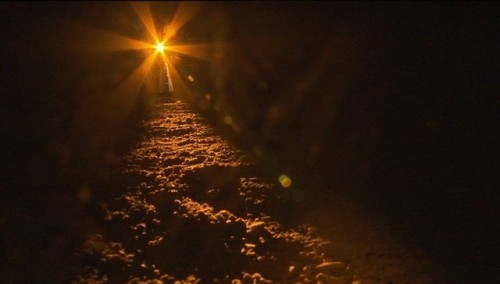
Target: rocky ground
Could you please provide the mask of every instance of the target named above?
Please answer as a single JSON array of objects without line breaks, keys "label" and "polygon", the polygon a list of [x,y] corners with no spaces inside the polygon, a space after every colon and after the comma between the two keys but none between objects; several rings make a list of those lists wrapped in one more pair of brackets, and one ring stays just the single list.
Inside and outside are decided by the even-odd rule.
[{"label": "rocky ground", "polygon": [[[439,282],[441,278],[430,262],[417,252],[398,243],[387,227],[366,215],[352,201],[333,199],[316,204],[301,205],[301,195],[287,176],[275,177],[214,132],[202,117],[176,98],[167,98],[159,102],[149,120],[144,121],[145,132],[142,138],[122,159],[120,169],[104,184],[106,188],[95,193],[89,207],[94,209],[98,231],[88,236],[78,252],[81,266],[79,275],[74,279],[75,283],[431,283]],[[83,201],[89,201],[91,194],[88,189],[82,187],[78,196]]]}]

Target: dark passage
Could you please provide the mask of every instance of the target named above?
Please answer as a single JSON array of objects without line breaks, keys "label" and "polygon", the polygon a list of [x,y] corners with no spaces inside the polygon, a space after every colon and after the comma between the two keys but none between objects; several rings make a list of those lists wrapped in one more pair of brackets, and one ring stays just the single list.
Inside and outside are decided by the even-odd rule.
[{"label": "dark passage", "polygon": [[[205,3],[177,34],[177,40],[188,44],[211,43],[218,47],[204,61],[179,54],[178,71],[188,87],[189,95],[176,94],[204,117],[217,132],[240,148],[258,166],[229,168],[216,166],[187,172],[182,181],[198,190],[191,193],[194,200],[214,203],[219,210],[236,198],[229,188],[237,186],[240,177],[262,174],[273,177],[286,173],[302,191],[300,197],[289,198],[285,207],[262,205],[261,212],[275,212],[285,219],[316,211],[327,215],[332,202],[344,198],[352,199],[367,212],[385,222],[403,243],[424,253],[445,271],[446,283],[494,283],[498,281],[495,247],[497,240],[498,166],[495,134],[498,130],[497,107],[499,48],[498,35],[500,5],[494,2],[422,3],[320,2],[232,2]],[[143,122],[149,119],[161,98],[147,95],[143,88],[137,97],[125,97],[115,90],[145,57],[131,50],[109,53],[89,52],[76,48],[74,43],[83,38],[90,48],[92,37],[82,33],[80,27],[85,26],[138,39],[142,33],[130,19],[138,19],[128,3],[4,3],[0,5],[2,44],[0,48],[0,211],[0,283],[40,282],[67,283],[74,278],[81,260],[73,254],[88,235],[102,229],[95,221],[99,208],[92,200],[109,198],[115,195],[114,178],[122,158],[145,134]],[[165,23],[172,18],[179,3],[155,3],[151,6],[156,22]],[[184,247],[163,245],[163,251],[191,250],[205,241],[195,237],[184,240]],[[197,224],[186,224],[178,231],[196,235],[210,228]],[[164,266],[181,264],[179,273],[188,273],[190,258],[165,261]],[[227,272],[228,260],[221,258],[218,268],[221,275]],[[95,192],[104,184],[109,191]],[[223,246],[218,240],[211,240],[213,246]],[[243,267],[248,263],[242,260],[234,267]],[[196,78],[192,85],[187,78],[188,74]]]}]

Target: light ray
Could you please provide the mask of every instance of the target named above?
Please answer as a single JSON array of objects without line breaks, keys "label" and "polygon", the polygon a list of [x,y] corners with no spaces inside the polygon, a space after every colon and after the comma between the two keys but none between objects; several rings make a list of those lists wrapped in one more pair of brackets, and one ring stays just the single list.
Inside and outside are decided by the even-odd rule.
[{"label": "light ray", "polygon": [[166,42],[170,41],[185,24],[200,10],[203,4],[199,2],[191,2],[181,2],[178,7],[176,12],[165,33],[165,40]]},{"label": "light ray", "polygon": [[165,54],[161,54],[163,62],[168,65],[169,70],[173,85],[175,86],[176,92],[177,92],[184,95],[186,99],[190,100],[194,100],[193,99],[190,95],[191,93],[183,78],[181,76],[173,64],[172,64],[168,58]]},{"label": "light ray", "polygon": [[68,46],[74,51],[78,51],[94,53],[102,52],[102,53],[132,50],[142,50],[154,48],[154,46],[150,43],[109,32],[97,29],[74,24],[73,28],[79,36],[74,38]]},{"label": "light ray", "polygon": [[130,2],[131,5],[138,15],[146,28],[149,34],[150,38],[153,42],[157,42],[161,41],[158,35],[157,29],[150,9],[150,3],[148,2]]},{"label": "light ray", "polygon": [[214,54],[215,46],[212,44],[189,44],[185,45],[174,45],[168,46],[168,51],[190,56],[194,58],[200,59],[202,60],[211,61],[212,57],[213,52]]},{"label": "light ray", "polygon": [[[172,45],[168,44],[168,39],[172,39],[176,34],[202,7],[202,3],[195,3],[191,2],[179,4],[171,22],[163,32],[163,38],[158,31],[149,2],[131,2],[130,6],[136,13],[146,31],[143,39],[136,39],[106,31],[88,27],[79,26],[80,36],[72,44],[80,51],[95,53],[134,50],[143,50],[149,54],[141,64],[124,80],[116,87],[115,91],[121,99],[115,102],[117,107],[130,111],[143,86],[147,87],[146,78],[155,68],[165,68],[165,63],[168,68],[170,76],[176,91],[188,100],[193,100],[190,88],[186,85],[187,78],[183,78],[173,63],[167,58],[175,53],[207,61],[213,61],[217,53],[224,52],[224,45],[220,43],[202,44],[186,44]],[[156,65],[160,59],[163,64]]]},{"label": "light ray", "polygon": [[133,106],[147,75],[150,71],[152,67],[157,56],[154,53],[150,54],[138,68],[134,70],[132,74],[128,76],[126,80],[122,83],[121,83],[116,92],[120,94],[120,98],[119,103],[122,108],[127,111],[130,111]]},{"label": "light ray", "polygon": [[154,46],[148,43],[137,40],[123,36],[107,32],[101,31],[96,31],[91,35],[93,36],[92,43],[93,47],[90,49],[96,52],[111,52],[129,50],[133,50],[150,49]]}]

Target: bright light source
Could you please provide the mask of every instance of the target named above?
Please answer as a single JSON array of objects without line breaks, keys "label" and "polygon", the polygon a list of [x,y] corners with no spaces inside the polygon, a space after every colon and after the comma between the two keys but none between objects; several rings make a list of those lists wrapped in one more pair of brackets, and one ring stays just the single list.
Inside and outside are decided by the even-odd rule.
[{"label": "bright light source", "polygon": [[165,48],[164,44],[162,43],[158,43],[156,46],[156,51],[159,52],[164,52]]}]

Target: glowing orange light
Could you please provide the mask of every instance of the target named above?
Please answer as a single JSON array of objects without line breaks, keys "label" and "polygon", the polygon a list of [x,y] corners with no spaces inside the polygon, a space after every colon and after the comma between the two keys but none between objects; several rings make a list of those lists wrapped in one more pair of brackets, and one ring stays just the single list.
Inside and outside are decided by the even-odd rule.
[{"label": "glowing orange light", "polygon": [[233,122],[233,120],[231,116],[225,116],[224,118],[224,122],[229,125],[231,125]]},{"label": "glowing orange light", "polygon": [[278,180],[283,187],[286,188],[290,187],[292,183],[292,180],[286,175],[284,174],[280,176]]},{"label": "glowing orange light", "polygon": [[[220,53],[225,50],[214,44],[178,45],[172,44],[178,31],[198,13],[203,4],[192,2],[180,3],[171,21],[166,25],[161,33],[156,25],[151,8],[151,2],[130,2],[131,7],[135,12],[140,22],[139,26],[145,29],[146,34],[141,38],[132,38],[106,31],[74,23],[75,28],[80,36],[75,38],[70,47],[83,52],[103,53],[130,50],[143,51],[146,56],[144,61],[117,87],[115,91],[123,93],[120,103],[126,110],[131,108],[143,84],[148,84],[148,78],[154,78],[148,75],[155,68],[165,68],[168,75],[168,85],[171,86],[175,83],[177,91],[185,96],[191,96],[188,86],[184,82],[186,78],[179,73],[174,64],[180,60],[175,60],[176,56],[185,55],[198,59],[211,60],[216,50]],[[194,76],[187,77],[190,82],[194,82]]]},{"label": "glowing orange light", "polygon": [[165,45],[162,43],[158,43],[156,46],[156,51],[159,52],[164,52],[165,48]]}]

